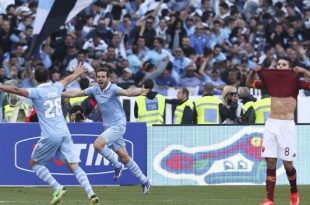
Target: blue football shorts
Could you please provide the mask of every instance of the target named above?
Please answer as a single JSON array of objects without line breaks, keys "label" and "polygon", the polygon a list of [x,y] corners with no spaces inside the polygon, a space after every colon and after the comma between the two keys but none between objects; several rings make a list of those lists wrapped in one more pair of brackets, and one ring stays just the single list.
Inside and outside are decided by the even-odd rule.
[{"label": "blue football shorts", "polygon": [[66,163],[79,163],[80,161],[79,156],[74,152],[75,148],[71,136],[66,136],[64,137],[41,137],[33,150],[31,158],[35,161],[41,164],[45,163],[54,159],[55,158],[59,159]]},{"label": "blue football shorts", "polygon": [[112,148],[115,152],[119,150],[120,148],[125,147],[125,142],[123,138],[123,136],[126,130],[126,125],[124,124],[121,124],[113,126],[107,128],[104,132],[100,134],[100,137],[103,137],[105,140],[108,146]]}]

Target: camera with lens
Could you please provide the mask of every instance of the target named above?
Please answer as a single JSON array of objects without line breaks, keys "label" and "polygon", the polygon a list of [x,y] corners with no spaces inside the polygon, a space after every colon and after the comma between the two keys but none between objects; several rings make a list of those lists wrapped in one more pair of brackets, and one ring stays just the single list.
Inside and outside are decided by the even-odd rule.
[{"label": "camera with lens", "polygon": [[83,113],[78,112],[78,113],[75,114],[75,122],[83,122],[85,119],[85,117]]}]

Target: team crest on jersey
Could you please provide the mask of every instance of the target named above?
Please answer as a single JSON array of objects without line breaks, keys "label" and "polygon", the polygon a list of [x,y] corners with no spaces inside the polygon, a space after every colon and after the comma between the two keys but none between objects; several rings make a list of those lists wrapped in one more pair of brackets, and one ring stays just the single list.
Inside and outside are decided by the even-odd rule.
[{"label": "team crest on jersey", "polygon": [[[174,179],[194,180],[198,185],[217,184],[263,184],[265,181],[265,174],[266,164],[264,159],[260,156],[262,140],[262,132],[252,129],[244,128],[226,140],[217,144],[207,146],[193,147],[186,147],[182,145],[170,145],[163,151],[156,156],[153,164],[154,170],[163,176]],[[279,162],[277,167],[279,176],[283,172],[281,168],[282,163]]]}]

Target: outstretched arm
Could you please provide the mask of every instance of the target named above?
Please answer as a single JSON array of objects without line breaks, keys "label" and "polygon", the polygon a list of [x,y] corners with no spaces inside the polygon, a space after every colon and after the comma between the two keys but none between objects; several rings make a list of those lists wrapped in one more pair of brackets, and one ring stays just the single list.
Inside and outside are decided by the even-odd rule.
[{"label": "outstretched arm", "polygon": [[147,95],[147,94],[149,91],[149,89],[145,89],[144,87],[140,88],[136,88],[124,89],[120,89],[118,92],[119,95],[131,97],[136,96],[143,95],[143,96]]},{"label": "outstretched arm", "polygon": [[78,91],[68,91],[64,92],[60,95],[62,95],[62,97],[70,98],[74,97],[85,96],[86,94],[84,90],[80,90]]},{"label": "outstretched arm", "polygon": [[4,85],[0,84],[0,90],[4,92],[15,94],[26,97],[28,97],[29,92],[25,89],[19,88],[15,86]]},{"label": "outstretched arm", "polygon": [[82,74],[85,72],[85,68],[82,63],[79,63],[77,67],[72,74],[67,76],[62,80],[59,82],[62,83],[64,86],[65,87],[70,83],[80,76]]}]

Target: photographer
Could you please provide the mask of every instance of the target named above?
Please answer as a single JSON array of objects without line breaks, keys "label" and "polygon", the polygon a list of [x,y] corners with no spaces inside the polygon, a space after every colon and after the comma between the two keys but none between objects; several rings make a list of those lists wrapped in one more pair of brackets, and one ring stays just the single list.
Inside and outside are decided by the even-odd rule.
[{"label": "photographer", "polygon": [[69,113],[70,122],[91,122],[93,121],[85,117],[85,113],[84,108],[79,105],[74,105],[69,112]]}]

